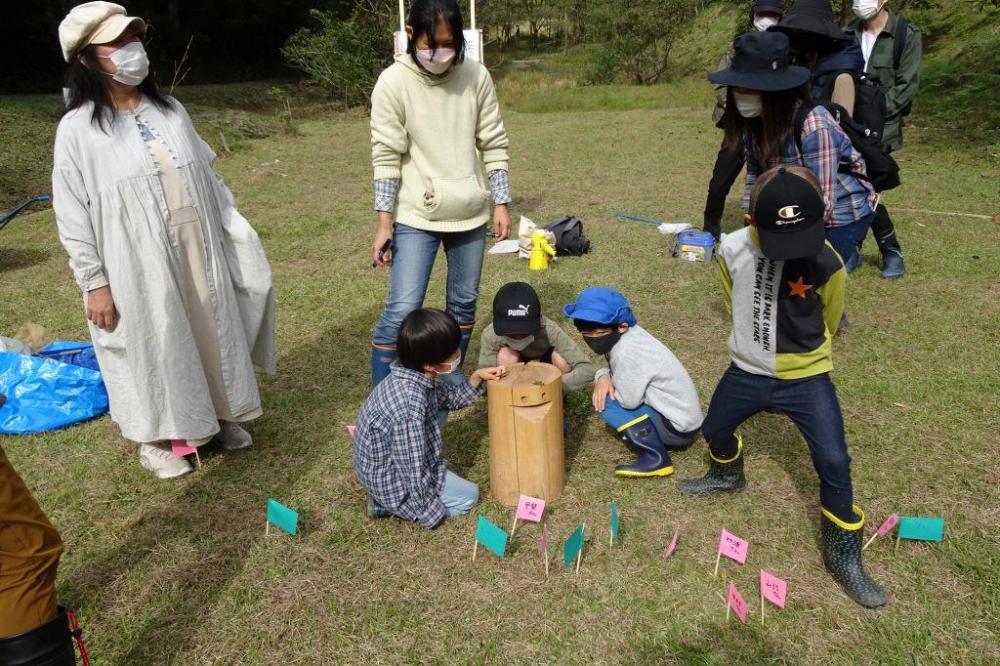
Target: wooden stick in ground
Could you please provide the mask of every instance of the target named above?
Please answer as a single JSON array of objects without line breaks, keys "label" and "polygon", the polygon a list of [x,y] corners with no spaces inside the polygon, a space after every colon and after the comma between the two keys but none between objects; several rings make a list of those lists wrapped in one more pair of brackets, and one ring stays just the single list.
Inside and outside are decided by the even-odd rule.
[{"label": "wooden stick in ground", "polygon": [[472,561],[475,562],[476,560],[477,553],[478,549],[478,541],[479,540],[474,537],[474,547]]},{"label": "wooden stick in ground", "polygon": [[544,562],[546,579],[548,579],[549,575],[549,560],[547,552],[546,551],[544,558]]},{"label": "wooden stick in ground", "polygon": [[862,551],[866,549],[877,538],[878,534],[877,531],[862,547]]},{"label": "wooden stick in ground", "polygon": [[898,554],[898,550],[900,541],[901,540],[897,532],[896,544],[895,542],[894,551],[894,555]]},{"label": "wooden stick in ground", "polygon": [[717,554],[717,558],[716,560],[715,567],[713,575],[713,578],[717,577],[717,575],[720,563],[721,557],[721,552],[720,550]]},{"label": "wooden stick in ground", "polygon": [[578,576],[582,559],[582,555],[584,547],[585,537],[585,530],[586,526],[584,522],[581,531],[581,536],[582,536],[580,549],[578,553],[577,559],[576,570],[575,572]]},{"label": "wooden stick in ground", "polygon": [[197,448],[195,448],[196,464],[197,468],[199,472],[202,471],[202,466],[199,453]]},{"label": "wooden stick in ground", "polygon": [[761,613],[762,627],[765,623],[765,601],[764,596],[763,589],[761,589],[760,597],[761,605]]},{"label": "wooden stick in ground", "polygon": [[730,618],[730,610],[731,606],[727,597],[725,604],[726,604],[726,620],[727,624]]},{"label": "wooden stick in ground", "polygon": [[515,515],[510,532],[510,538],[512,538],[516,529],[517,521],[518,521],[516,513],[516,508],[515,510]]},{"label": "wooden stick in ground", "polygon": [[266,520],[265,536],[269,536],[270,521],[268,520]]}]

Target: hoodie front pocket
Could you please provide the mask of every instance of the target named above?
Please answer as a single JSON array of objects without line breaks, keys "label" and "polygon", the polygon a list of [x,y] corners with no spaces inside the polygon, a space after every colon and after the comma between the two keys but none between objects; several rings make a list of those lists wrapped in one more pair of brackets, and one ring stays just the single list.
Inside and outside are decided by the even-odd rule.
[{"label": "hoodie front pocket", "polygon": [[428,220],[435,221],[461,221],[471,219],[482,213],[490,195],[489,191],[484,189],[474,174],[466,177],[453,179],[435,178],[431,181],[431,191],[425,193],[424,200],[424,211]]}]

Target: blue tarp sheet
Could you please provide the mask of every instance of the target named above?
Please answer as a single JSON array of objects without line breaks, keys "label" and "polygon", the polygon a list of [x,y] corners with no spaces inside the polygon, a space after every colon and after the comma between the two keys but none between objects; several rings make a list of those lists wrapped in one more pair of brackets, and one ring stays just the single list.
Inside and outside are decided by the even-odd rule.
[{"label": "blue tarp sheet", "polygon": [[[105,414],[108,410],[108,397],[100,371],[39,356],[30,356],[0,351],[0,394],[6,395],[6,401],[0,408],[0,434],[30,434],[61,428]],[[84,344],[73,343],[82,353]]]}]

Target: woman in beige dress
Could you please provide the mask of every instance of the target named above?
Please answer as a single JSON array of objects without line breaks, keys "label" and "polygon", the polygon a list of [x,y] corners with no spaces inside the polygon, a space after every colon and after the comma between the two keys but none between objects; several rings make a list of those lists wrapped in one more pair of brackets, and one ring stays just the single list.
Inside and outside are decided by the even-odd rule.
[{"label": "woman in beige dress", "polygon": [[68,70],[67,112],[59,124],[54,152],[53,201],[60,236],[76,280],[83,293],[90,330],[109,395],[111,415],[125,438],[138,442],[140,464],[163,479],[191,472],[190,463],[172,456],[170,442],[184,439],[188,446],[199,447],[215,439],[226,449],[246,448],[253,440],[240,425],[263,414],[254,370],[274,372],[274,299],[270,268],[256,233],[237,211],[231,194],[214,170],[215,153],[198,135],[180,102],[157,91],[140,38],[146,28],[143,19],[127,16],[122,6],[105,2],[91,2],[75,7],[60,24],[59,35]]}]

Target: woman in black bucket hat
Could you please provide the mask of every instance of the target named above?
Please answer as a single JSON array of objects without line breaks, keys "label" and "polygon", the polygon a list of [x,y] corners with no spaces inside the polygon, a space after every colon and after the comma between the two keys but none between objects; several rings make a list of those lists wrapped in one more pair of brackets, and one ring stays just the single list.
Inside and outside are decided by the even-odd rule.
[{"label": "woman in black bucket hat", "polygon": [[[877,199],[875,191],[867,180],[865,161],[830,113],[823,106],[813,106],[808,85],[811,77],[810,69],[790,64],[789,38],[780,32],[767,31],[740,35],[734,43],[734,56],[730,68],[707,75],[711,82],[729,86],[727,104],[738,111],[724,118],[725,142],[733,149],[743,148],[747,156],[747,182],[744,197],[744,209],[748,205],[750,191],[758,175],[770,168],[781,164],[802,165],[810,169],[820,182],[826,205],[824,216],[827,238],[849,268],[857,263],[858,247],[871,224]],[[796,127],[801,127],[801,134],[795,137]]]}]

